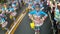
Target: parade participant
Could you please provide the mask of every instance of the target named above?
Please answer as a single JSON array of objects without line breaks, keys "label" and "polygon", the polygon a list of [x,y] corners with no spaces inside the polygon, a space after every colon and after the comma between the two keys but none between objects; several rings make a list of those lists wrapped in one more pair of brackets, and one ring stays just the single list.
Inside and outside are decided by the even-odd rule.
[{"label": "parade participant", "polygon": [[43,25],[45,18],[46,20],[47,14],[41,10],[40,11],[40,6],[41,5],[37,4],[36,3],[35,8],[33,11],[29,12],[29,14],[28,14],[30,19],[34,22],[35,26],[35,34],[36,34],[40,31],[40,27]]},{"label": "parade participant", "polygon": [[28,4],[28,8],[29,10],[33,10],[34,9],[33,4],[33,2],[29,2]]},{"label": "parade participant", "polygon": [[60,22],[60,2],[57,6],[57,8],[55,10],[55,20],[58,22]]},{"label": "parade participant", "polygon": [[54,23],[56,23],[56,25],[54,24],[56,28],[56,34],[58,34],[58,30],[60,27],[60,3],[58,3],[56,10],[55,8],[54,17]]},{"label": "parade participant", "polygon": [[17,9],[18,3],[17,1],[12,0],[12,6],[14,9],[15,11]]},{"label": "parade participant", "polygon": [[10,6],[9,9],[10,19],[13,19],[15,22],[15,17],[17,13],[15,12],[13,7]]},{"label": "parade participant", "polygon": [[5,2],[2,7],[2,12],[4,15],[7,11],[8,12],[7,4]]}]

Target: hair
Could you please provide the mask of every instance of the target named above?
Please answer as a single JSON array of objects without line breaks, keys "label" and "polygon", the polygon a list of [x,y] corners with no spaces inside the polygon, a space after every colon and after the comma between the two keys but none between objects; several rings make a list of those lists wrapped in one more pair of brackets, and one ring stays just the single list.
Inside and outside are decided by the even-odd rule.
[{"label": "hair", "polygon": [[53,2],[53,5],[55,5],[55,2]]},{"label": "hair", "polygon": [[40,4],[38,2],[35,6],[35,8],[38,7],[40,8]]},{"label": "hair", "polygon": [[45,1],[43,0],[39,1],[41,2]]},{"label": "hair", "polygon": [[60,9],[60,4],[59,6],[60,3],[58,3],[57,6],[58,9]]}]

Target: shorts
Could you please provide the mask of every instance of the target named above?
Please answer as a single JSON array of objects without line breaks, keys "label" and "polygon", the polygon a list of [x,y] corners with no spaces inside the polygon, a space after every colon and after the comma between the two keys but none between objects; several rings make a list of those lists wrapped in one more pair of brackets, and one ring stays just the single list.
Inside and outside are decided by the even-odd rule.
[{"label": "shorts", "polygon": [[35,31],[36,31],[40,30],[40,26],[35,26]]}]

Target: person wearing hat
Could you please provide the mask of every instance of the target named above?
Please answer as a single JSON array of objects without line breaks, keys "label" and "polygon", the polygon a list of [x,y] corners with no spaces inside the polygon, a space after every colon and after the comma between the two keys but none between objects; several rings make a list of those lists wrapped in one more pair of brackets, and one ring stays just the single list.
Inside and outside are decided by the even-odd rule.
[{"label": "person wearing hat", "polygon": [[37,31],[40,31],[40,27],[43,25],[44,21],[47,17],[47,14],[41,10],[40,11],[40,6],[41,5],[37,4],[35,5],[35,9],[29,12],[28,15],[30,19],[34,22],[35,26],[35,34],[37,34]]}]

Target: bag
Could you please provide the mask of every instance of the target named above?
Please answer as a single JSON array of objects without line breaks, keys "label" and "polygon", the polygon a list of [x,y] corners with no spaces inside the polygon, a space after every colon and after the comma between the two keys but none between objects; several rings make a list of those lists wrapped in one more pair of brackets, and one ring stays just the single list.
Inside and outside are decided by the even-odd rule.
[{"label": "bag", "polygon": [[30,26],[33,30],[35,27],[35,25],[33,21],[30,23]]},{"label": "bag", "polygon": [[10,15],[10,19],[13,19],[13,16]]}]

